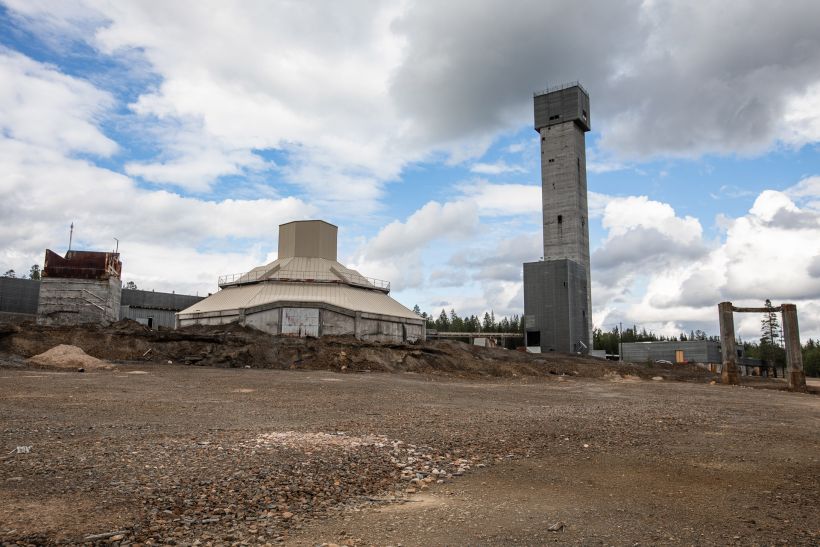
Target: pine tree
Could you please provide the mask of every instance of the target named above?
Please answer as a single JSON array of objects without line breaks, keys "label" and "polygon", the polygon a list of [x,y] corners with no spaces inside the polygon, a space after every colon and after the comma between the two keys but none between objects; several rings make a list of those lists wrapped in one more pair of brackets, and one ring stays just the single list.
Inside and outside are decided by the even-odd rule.
[{"label": "pine tree", "polygon": [[[785,361],[785,352],[780,343],[781,334],[779,321],[777,315],[770,300],[766,299],[764,307],[768,310],[761,321],[761,334],[759,352],[761,358],[769,364],[775,367],[784,365]],[[773,372],[776,374],[776,367]]]}]

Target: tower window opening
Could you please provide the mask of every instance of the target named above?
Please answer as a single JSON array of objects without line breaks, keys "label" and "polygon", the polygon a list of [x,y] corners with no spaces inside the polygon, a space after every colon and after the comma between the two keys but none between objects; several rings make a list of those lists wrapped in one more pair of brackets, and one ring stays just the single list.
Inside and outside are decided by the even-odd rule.
[{"label": "tower window opening", "polygon": [[553,115],[549,117],[549,121],[556,120],[561,116],[559,115]]},{"label": "tower window opening", "polygon": [[548,163],[554,163],[555,161],[555,159],[554,158],[550,158],[548,161]]},{"label": "tower window opening", "polygon": [[562,215],[558,215],[557,218],[557,220],[558,224],[562,224],[562,219],[563,221]]}]

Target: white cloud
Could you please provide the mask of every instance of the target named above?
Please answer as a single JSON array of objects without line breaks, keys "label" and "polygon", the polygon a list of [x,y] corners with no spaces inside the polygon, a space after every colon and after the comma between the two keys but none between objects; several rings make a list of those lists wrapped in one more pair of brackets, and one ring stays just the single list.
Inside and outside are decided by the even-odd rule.
[{"label": "white cloud", "polygon": [[526,171],[522,166],[510,165],[503,160],[499,160],[494,163],[475,163],[470,167],[470,171],[474,173],[480,174],[495,175],[507,173],[522,172]]},{"label": "white cloud", "polygon": [[[212,291],[219,271],[210,271],[215,267],[235,269],[250,267],[255,259],[263,259],[267,250],[275,247],[279,223],[315,214],[316,208],[296,198],[199,200],[169,192],[140,189],[131,178],[94,165],[86,159],[70,157],[75,152],[109,153],[117,147],[97,128],[99,109],[110,107],[110,97],[81,80],[60,74],[49,67],[18,55],[0,55],[0,65],[6,85],[0,90],[3,133],[0,137],[0,214],[0,265],[26,272],[30,264],[41,263],[45,247],[61,251],[67,243],[69,223],[75,222],[75,248],[110,249],[119,237],[125,277],[153,283],[152,289]],[[226,241],[234,242],[235,250],[225,252]],[[28,92],[17,98],[8,89]],[[14,107],[28,113],[20,118]]]},{"label": "white cloud", "polygon": [[372,259],[391,259],[420,249],[434,240],[441,238],[461,238],[469,236],[477,226],[478,218],[476,207],[474,203],[467,201],[448,202],[443,205],[432,200],[408,217],[406,222],[394,221],[383,228],[377,234],[367,245],[366,256]]},{"label": "white cloud", "polygon": [[492,184],[482,180],[477,180],[459,184],[458,189],[466,199],[473,200],[477,205],[481,216],[502,216],[539,213],[541,209],[541,185],[509,184]]},{"label": "white cloud", "polygon": [[[815,177],[809,177],[783,192],[768,190],[760,193],[747,214],[733,219],[724,218],[725,233],[721,242],[713,245],[704,241],[701,228],[694,219],[677,217],[670,206],[641,197],[617,198],[606,211],[603,224],[610,230],[605,245],[595,253],[593,261],[593,302],[599,322],[617,315],[655,329],[663,325],[685,330],[684,324],[697,325],[716,334],[716,304],[728,299],[739,305],[760,305],[767,297],[776,303],[791,302],[798,304],[803,338],[820,335],[820,278],[816,274],[820,251],[820,212],[792,201],[799,198],[804,203],[811,203],[820,193]],[[738,318],[737,333],[744,338],[753,339],[759,336],[759,318]]]},{"label": "white cloud", "polygon": [[0,133],[18,141],[35,146],[47,147],[65,153],[84,152],[105,156],[111,155],[118,149],[117,144],[100,131],[96,123],[113,104],[113,98],[108,94],[83,81],[66,76],[52,67],[34,61],[18,53],[0,49],[0,80],[3,84],[0,88]]}]

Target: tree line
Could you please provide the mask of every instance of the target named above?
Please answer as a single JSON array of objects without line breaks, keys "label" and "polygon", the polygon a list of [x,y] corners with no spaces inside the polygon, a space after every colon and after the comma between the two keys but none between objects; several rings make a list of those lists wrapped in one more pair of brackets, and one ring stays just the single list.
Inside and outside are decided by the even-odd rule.
[{"label": "tree line", "polygon": [[[36,264],[31,266],[28,277],[24,275],[19,278],[25,279],[29,279],[38,280],[41,278],[41,270],[39,265]],[[0,276],[0,277],[11,278],[18,278],[17,274],[14,269],[9,269]]]},{"label": "tree line", "polygon": [[425,319],[427,329],[436,330],[440,332],[478,332],[519,333],[523,331],[523,319],[516,313],[509,318],[505,316],[497,320],[492,310],[485,312],[482,318],[475,315],[460,317],[454,309],[450,310],[449,315],[443,308],[436,318],[422,311],[416,304],[412,310],[421,318]]},{"label": "tree line", "polygon": [[669,341],[710,340],[720,341],[718,336],[709,336],[705,331],[699,330],[691,330],[689,334],[682,332],[676,336],[672,336],[658,335],[643,328],[639,330],[634,324],[631,328],[627,327],[621,331],[617,325],[607,332],[599,328],[593,329],[593,349],[600,350],[604,350],[609,354],[619,354],[619,343]]},{"label": "tree line", "polygon": [[[21,276],[20,279],[24,279],[41,280],[41,269],[39,265],[36,264],[31,266],[28,276]],[[0,276],[0,277],[11,278],[18,278],[17,274],[14,269],[9,269]],[[137,286],[135,282],[129,281],[125,283],[124,289],[129,289],[136,290]]]}]

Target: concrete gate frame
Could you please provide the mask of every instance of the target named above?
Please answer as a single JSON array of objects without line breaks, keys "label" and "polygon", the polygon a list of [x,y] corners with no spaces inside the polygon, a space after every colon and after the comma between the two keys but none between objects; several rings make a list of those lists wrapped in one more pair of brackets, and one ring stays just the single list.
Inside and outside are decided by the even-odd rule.
[{"label": "concrete gate frame", "polygon": [[721,379],[723,384],[740,385],[740,378],[737,363],[737,358],[733,316],[733,312],[750,313],[757,313],[780,312],[782,316],[782,326],[785,345],[787,366],[788,388],[792,391],[806,391],[806,381],[803,366],[796,307],[794,304],[785,304],[772,308],[760,308],[734,307],[731,302],[722,302],[718,304],[722,357]]}]

